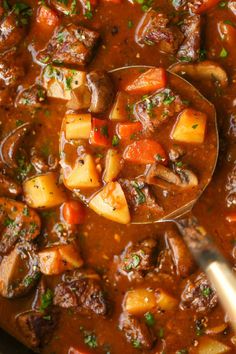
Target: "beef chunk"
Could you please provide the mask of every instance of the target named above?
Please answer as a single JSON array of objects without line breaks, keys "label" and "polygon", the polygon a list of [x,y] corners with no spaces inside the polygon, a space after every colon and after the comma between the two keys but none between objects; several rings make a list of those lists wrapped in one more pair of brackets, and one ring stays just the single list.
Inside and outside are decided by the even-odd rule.
[{"label": "beef chunk", "polygon": [[21,41],[25,34],[25,27],[26,26],[22,25],[20,18],[14,10],[11,12],[1,21],[0,26],[0,51],[2,52],[15,46]]},{"label": "beef chunk", "polygon": [[145,323],[143,323],[138,319],[125,313],[121,315],[119,324],[119,328],[123,331],[128,342],[132,344],[134,347],[144,349],[151,349],[153,346],[155,340]]},{"label": "beef chunk", "polygon": [[25,341],[31,348],[35,348],[40,347],[48,343],[50,339],[54,329],[56,327],[57,317],[55,314],[48,314],[46,315],[40,312],[34,311],[29,311],[19,315],[16,319],[19,329],[22,334]]},{"label": "beef chunk", "polygon": [[92,71],[87,74],[87,79],[89,88],[91,92],[91,96],[90,111],[93,113],[100,113],[104,112],[108,109],[112,102],[114,97],[114,89],[112,81],[108,73],[104,71]]},{"label": "beef chunk", "polygon": [[235,16],[236,16],[236,1],[234,0],[229,0],[228,5],[228,7]]},{"label": "beef chunk", "polygon": [[176,271],[177,274],[182,277],[186,277],[190,275],[193,271],[195,267],[195,264],[193,259],[188,249],[180,235],[176,232],[178,231],[171,230],[167,231],[165,236],[166,240],[166,242],[168,245],[170,249],[172,258],[175,265]]},{"label": "beef chunk", "polygon": [[13,49],[8,51],[1,55],[0,56],[0,87],[12,87],[16,86],[20,78],[21,79],[24,75],[24,71],[23,67],[19,64],[19,62],[15,60],[16,56],[16,51],[17,50]]},{"label": "beef chunk", "polygon": [[168,88],[157,92],[139,102],[134,105],[134,112],[136,119],[142,123],[144,131],[149,132],[153,132],[156,127],[157,127],[171,117],[178,113],[185,108],[185,105],[181,99],[179,95],[176,94]]},{"label": "beef chunk", "polygon": [[141,181],[124,179],[119,179],[119,183],[120,183],[123,189],[128,203],[131,209],[137,214],[148,214],[146,213],[155,214],[159,214],[162,212],[162,208],[158,204],[156,200],[155,196],[151,191],[150,186]]},{"label": "beef chunk", "polygon": [[144,16],[138,29],[137,34],[137,39],[140,44],[146,44],[151,45],[158,44],[161,51],[169,53],[175,53],[184,39],[184,36],[178,28],[178,27],[171,24],[170,21],[166,15],[162,13],[158,13],[151,9]]},{"label": "beef chunk", "polygon": [[201,5],[206,1],[204,0],[178,0],[176,1],[172,1],[172,3],[176,10],[189,11],[192,13],[196,13]]},{"label": "beef chunk", "polygon": [[[0,172],[0,195],[8,197],[15,197],[21,194],[22,193],[22,189],[21,185],[16,182],[15,181],[15,180],[8,176]],[[0,220],[1,218],[1,210],[0,212]]]},{"label": "beef chunk", "polygon": [[192,280],[188,280],[186,284],[185,288],[181,296],[181,305],[182,309],[189,308],[193,309],[197,312],[201,312],[206,313],[216,306],[217,302],[217,296],[215,291],[210,285],[205,274],[201,273],[196,277]]},{"label": "beef chunk", "polygon": [[93,50],[98,42],[99,38],[99,34],[96,32],[88,29],[81,26],[77,26],[73,24],[69,24],[65,26],[60,28],[53,36],[49,42],[45,50],[41,51],[36,58],[40,61],[49,63],[51,61],[55,63],[62,63],[66,65],[84,65],[88,63],[91,59]]},{"label": "beef chunk", "polygon": [[228,175],[227,182],[225,188],[227,192],[226,200],[227,204],[228,207],[235,206],[236,204],[236,165],[235,165],[232,170]]},{"label": "beef chunk", "polygon": [[37,84],[35,84],[26,89],[21,91],[18,95],[16,100],[16,104],[17,106],[36,107],[40,107],[42,104],[46,99],[46,91],[44,88]]},{"label": "beef chunk", "polygon": [[64,274],[61,283],[59,283],[55,289],[54,301],[54,305],[56,305],[65,308],[75,307],[82,312],[90,312],[94,313],[98,315],[106,315],[108,311],[108,305],[104,295],[99,277],[96,273],[82,273],[78,270]]},{"label": "beef chunk", "polygon": [[156,262],[157,250],[157,242],[155,239],[149,238],[135,244],[130,244],[125,250],[121,258],[121,262],[119,268],[122,273],[130,273],[134,276],[143,276],[149,271],[153,270],[155,266]]},{"label": "beef chunk", "polygon": [[177,53],[177,57],[183,60],[188,61],[194,61],[198,59],[199,59],[200,49],[201,24],[201,16],[199,15],[195,15],[193,16],[188,16],[183,20],[183,24],[181,26],[181,30],[184,35],[185,38],[183,42],[180,46]]}]

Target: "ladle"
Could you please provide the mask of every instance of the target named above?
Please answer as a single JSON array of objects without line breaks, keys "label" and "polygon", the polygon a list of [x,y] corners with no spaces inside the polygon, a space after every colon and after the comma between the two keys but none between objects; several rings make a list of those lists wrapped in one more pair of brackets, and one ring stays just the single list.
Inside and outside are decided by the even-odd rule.
[{"label": "ladle", "polygon": [[[216,290],[221,303],[231,322],[234,330],[236,333],[236,279],[231,270],[230,266],[224,257],[220,253],[210,235],[208,235],[206,230],[198,223],[197,219],[189,215],[193,207],[211,180],[216,166],[218,155],[218,135],[216,115],[215,113],[215,126],[216,148],[214,161],[212,162],[211,171],[208,179],[195,198],[186,204],[168,214],[164,218],[160,218],[155,220],[142,222],[134,222],[140,224],[146,224],[156,222],[174,222],[177,226],[183,238],[197,262],[202,268],[207,275],[211,283]],[[134,69],[143,70],[153,68],[153,66],[127,66],[110,71],[116,75],[126,70]],[[201,97],[214,109],[213,105],[202,96]],[[186,84],[191,85],[182,78],[181,78]],[[171,73],[171,75],[177,75],[172,73]]]}]

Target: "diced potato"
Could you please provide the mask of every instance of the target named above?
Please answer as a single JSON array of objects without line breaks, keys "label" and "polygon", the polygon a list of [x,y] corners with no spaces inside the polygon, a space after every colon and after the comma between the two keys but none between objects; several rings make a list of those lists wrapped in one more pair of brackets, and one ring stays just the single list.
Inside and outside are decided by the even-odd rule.
[{"label": "diced potato", "polygon": [[152,291],[142,288],[139,289],[131,290],[126,293],[124,307],[127,312],[133,315],[140,315],[145,313],[151,310],[157,306],[155,293]]},{"label": "diced potato", "polygon": [[121,158],[120,154],[114,149],[110,149],[107,151],[105,165],[105,169],[103,177],[103,180],[107,183],[108,183],[116,179],[122,167]]},{"label": "diced potato", "polygon": [[161,289],[160,289],[156,290],[156,292],[157,306],[162,310],[171,310],[177,306],[178,304],[177,300],[173,297],[163,290]]},{"label": "diced potato", "polygon": [[126,199],[123,190],[118,182],[110,182],[97,194],[92,198],[88,206],[98,214],[106,218],[119,223],[124,224],[128,224],[130,221],[130,214]]},{"label": "diced potato", "polygon": [[75,166],[69,176],[65,178],[64,182],[66,186],[70,189],[88,188],[92,188],[97,187],[100,185],[99,176],[94,160],[92,156],[88,154],[87,154],[82,158],[81,158],[77,161]]},{"label": "diced potato", "polygon": [[81,258],[78,247],[75,243],[70,243],[70,244],[51,247],[39,252],[39,264],[40,270],[43,274],[50,275],[54,275],[59,274],[67,270],[72,270],[72,269],[81,267],[83,265],[83,261]]},{"label": "diced potato", "polygon": [[57,174],[52,172],[45,174],[36,176],[29,179],[24,182],[23,187],[24,195],[27,203],[30,207],[35,208],[51,208],[57,206],[61,204],[66,200],[66,196],[61,188],[58,183]]},{"label": "diced potato", "polygon": [[69,139],[87,139],[89,138],[92,127],[92,121],[91,114],[67,114],[65,117],[65,130],[66,138]]},{"label": "diced potato", "polygon": [[86,85],[82,85],[78,87],[71,91],[71,98],[67,103],[67,108],[74,110],[88,109],[90,106],[91,98],[91,94],[87,86]]},{"label": "diced potato", "polygon": [[18,253],[16,248],[14,248],[10,253],[10,254],[4,257],[3,258],[0,267],[0,294],[6,298],[8,294],[8,290],[13,278],[17,268],[19,267],[19,253]]},{"label": "diced potato", "polygon": [[128,116],[128,109],[127,104],[128,106],[128,99],[129,95],[123,92],[119,92],[116,97],[116,99],[112,109],[109,117],[111,120],[118,121],[123,121],[127,120]]},{"label": "diced potato", "polygon": [[49,65],[44,69],[43,76],[43,85],[47,91],[47,96],[50,97],[61,99],[69,101],[72,97],[72,90],[76,89],[81,86],[86,86],[86,73],[82,71],[68,69],[63,67],[57,67]]},{"label": "diced potato", "polygon": [[202,337],[201,339],[200,337],[198,348],[197,346],[195,354],[221,354],[231,352],[232,349],[228,346],[221,342],[215,339],[213,339],[209,337]]},{"label": "diced potato", "polygon": [[206,127],[207,117],[205,113],[197,111],[191,108],[187,108],[179,114],[177,121],[171,134],[172,139],[176,141],[188,143],[197,143],[199,144],[204,142]]}]

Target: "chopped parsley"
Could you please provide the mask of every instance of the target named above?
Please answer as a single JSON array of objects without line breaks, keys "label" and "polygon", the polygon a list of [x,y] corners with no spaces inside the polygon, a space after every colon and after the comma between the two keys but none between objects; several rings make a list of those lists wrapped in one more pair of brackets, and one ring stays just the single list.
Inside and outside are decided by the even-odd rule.
[{"label": "chopped parsley", "polygon": [[210,296],[211,292],[212,294],[212,289],[209,287],[207,287],[202,290],[202,295],[206,297]]},{"label": "chopped parsley", "polygon": [[86,1],[85,7],[86,11],[85,10],[84,16],[85,18],[90,20],[94,17],[93,16],[91,9],[91,5],[90,1]]},{"label": "chopped parsley", "polygon": [[140,340],[136,339],[134,339],[132,343],[134,348],[141,348],[141,344]]},{"label": "chopped parsley", "polygon": [[103,125],[100,129],[101,134],[106,137],[109,137],[108,126],[107,125]]},{"label": "chopped parsley", "polygon": [[128,28],[130,29],[134,26],[133,21],[129,20],[128,23]]},{"label": "chopped parsley", "polygon": [[191,126],[193,127],[191,128],[196,129],[198,126],[198,124],[195,124]]},{"label": "chopped parsley", "polygon": [[52,305],[53,301],[53,294],[52,290],[49,289],[48,288],[44,294],[42,294],[41,298],[40,311],[43,312],[50,306]]},{"label": "chopped parsley", "polygon": [[222,58],[227,58],[228,56],[228,51],[224,48],[223,47],[219,55],[221,59]]},{"label": "chopped parsley", "polygon": [[146,314],[145,312],[145,316],[144,314],[146,324],[151,327],[154,326],[155,322],[155,319],[152,313],[151,312],[147,312]]},{"label": "chopped parsley", "polygon": [[84,334],[84,343],[90,347],[91,348],[96,348],[98,346],[97,341],[96,335],[93,333],[85,331]]},{"label": "chopped parsley", "polygon": [[133,270],[131,269],[137,268],[141,261],[140,257],[136,254],[132,254],[131,256],[131,260],[127,266],[124,268],[129,271],[129,270]]},{"label": "chopped parsley", "polygon": [[137,196],[136,200],[138,204],[138,205],[142,204],[146,202],[146,198],[145,194],[140,190],[143,188],[143,185],[139,185],[136,181],[132,181],[131,184],[134,187],[137,194]]},{"label": "chopped parsley", "polygon": [[116,135],[114,135],[112,139],[112,146],[114,146],[114,147],[119,145],[120,140],[118,136]]}]

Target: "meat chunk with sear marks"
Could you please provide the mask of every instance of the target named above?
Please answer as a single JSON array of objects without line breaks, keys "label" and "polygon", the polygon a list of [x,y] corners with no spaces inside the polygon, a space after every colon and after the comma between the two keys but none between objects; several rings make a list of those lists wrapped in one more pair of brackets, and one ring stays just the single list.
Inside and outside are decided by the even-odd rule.
[{"label": "meat chunk with sear marks", "polygon": [[54,300],[54,305],[56,305],[65,308],[69,308],[73,307],[78,309],[81,313],[94,313],[97,315],[106,315],[108,311],[108,304],[103,291],[100,278],[96,273],[90,272],[82,272],[78,270],[74,270],[76,271],[66,273],[63,275],[62,282],[57,285],[55,289]]},{"label": "meat chunk with sear marks", "polygon": [[17,12],[13,10],[1,21],[0,26],[0,52],[2,52],[15,46],[22,40],[25,35],[25,27],[22,23],[19,17],[16,13]]},{"label": "meat chunk with sear marks", "polygon": [[131,275],[134,277],[139,276],[145,276],[146,273],[153,270],[156,264],[157,256],[157,242],[154,238],[149,238],[135,244],[129,244],[125,250],[121,257],[121,262],[119,265],[119,270],[123,273]]},{"label": "meat chunk with sear marks", "polygon": [[232,170],[228,175],[227,183],[226,184],[225,188],[227,192],[226,200],[227,204],[228,207],[235,206],[236,204],[236,165],[235,165]]},{"label": "meat chunk with sear marks", "polygon": [[16,104],[17,106],[32,107],[39,107],[41,106],[43,102],[45,102],[47,94],[45,89],[41,86],[37,84],[34,84],[28,88],[21,91],[18,95],[16,99]]},{"label": "meat chunk with sear marks", "polygon": [[137,31],[137,39],[138,43],[143,44],[151,45],[158,44],[161,51],[169,53],[175,53],[183,41],[184,37],[183,33],[178,29],[178,27],[171,24],[166,14],[159,13],[151,9],[144,15]]},{"label": "meat chunk with sear marks", "polygon": [[65,26],[60,28],[53,36],[49,42],[45,50],[38,53],[37,59],[40,61],[45,62],[46,59],[48,64],[51,60],[51,62],[58,63],[62,63],[65,65],[80,65],[84,66],[91,60],[93,51],[98,43],[99,37],[98,33],[81,26],[77,26],[73,24],[69,24]]},{"label": "meat chunk with sear marks", "polygon": [[181,305],[182,309],[190,308],[198,312],[207,313],[216,306],[217,302],[217,296],[215,291],[210,285],[205,274],[201,273],[191,280],[187,281],[185,288],[181,296]]},{"label": "meat chunk with sear marks", "polygon": [[21,194],[22,193],[22,189],[21,185],[16,182],[15,181],[14,179],[5,174],[1,172],[0,173],[0,195],[8,197],[15,197]]},{"label": "meat chunk with sear marks", "polygon": [[16,50],[12,49],[0,55],[0,85],[3,87],[13,87],[17,85],[18,80],[22,78],[24,75],[24,70],[22,66],[15,60],[16,56]]},{"label": "meat chunk with sear marks", "polygon": [[134,105],[134,112],[136,119],[142,123],[144,131],[147,132],[153,132],[155,128],[156,128],[161,124],[171,117],[183,110],[186,106],[182,100],[181,100],[180,96],[176,94],[171,90],[169,88],[156,92],[148,97],[145,98]]},{"label": "meat chunk with sear marks", "polygon": [[35,311],[28,311],[21,314],[16,317],[16,322],[19,329],[27,345],[33,348],[38,348],[48,343],[51,337],[56,326],[57,320],[57,315],[52,314],[45,316],[45,314],[41,312]]},{"label": "meat chunk with sear marks", "polygon": [[143,323],[138,319],[125,313],[123,313],[120,318],[119,326],[120,330],[122,330],[128,342],[132,344],[135,347],[142,349],[150,349],[154,346],[155,339],[154,337],[145,323]]},{"label": "meat chunk with sear marks", "polygon": [[201,32],[201,17],[200,15],[196,15],[192,16],[188,15],[183,21],[182,25],[180,26],[181,30],[184,35],[185,38],[183,42],[180,46],[177,53],[177,57],[182,60],[187,61],[195,61],[199,59],[200,53],[200,46],[201,38],[200,40]]}]

